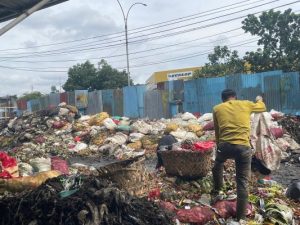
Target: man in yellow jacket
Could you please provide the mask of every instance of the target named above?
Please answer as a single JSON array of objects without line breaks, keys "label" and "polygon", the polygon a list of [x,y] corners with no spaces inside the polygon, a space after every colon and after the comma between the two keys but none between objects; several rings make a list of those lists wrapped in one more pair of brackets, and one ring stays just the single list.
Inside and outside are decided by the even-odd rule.
[{"label": "man in yellow jacket", "polygon": [[235,91],[227,89],[222,92],[222,103],[213,108],[213,114],[217,147],[217,150],[215,162],[213,170],[214,188],[214,194],[217,194],[221,189],[223,185],[223,172],[224,162],[228,159],[234,159],[236,168],[237,196],[237,214],[236,216],[238,221],[245,218],[246,208],[248,201],[248,186],[251,170],[251,162],[252,154],[250,146],[250,117],[251,113],[257,113],[266,111],[266,107],[261,96],[257,96],[256,103],[248,101],[238,100],[237,99]]}]

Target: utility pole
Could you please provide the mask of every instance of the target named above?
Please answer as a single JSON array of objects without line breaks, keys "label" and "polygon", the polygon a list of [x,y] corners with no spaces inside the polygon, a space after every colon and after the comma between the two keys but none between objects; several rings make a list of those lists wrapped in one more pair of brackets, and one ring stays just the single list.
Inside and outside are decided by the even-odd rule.
[{"label": "utility pole", "polygon": [[135,5],[140,5],[147,6],[146,4],[139,2],[133,3],[130,7],[126,14],[125,13],[121,4],[119,1],[120,0],[117,0],[118,3],[121,9],[123,16],[125,27],[125,35],[126,51],[127,66],[128,82],[128,86],[130,86],[130,77],[129,54],[128,31],[128,17],[131,10]]}]

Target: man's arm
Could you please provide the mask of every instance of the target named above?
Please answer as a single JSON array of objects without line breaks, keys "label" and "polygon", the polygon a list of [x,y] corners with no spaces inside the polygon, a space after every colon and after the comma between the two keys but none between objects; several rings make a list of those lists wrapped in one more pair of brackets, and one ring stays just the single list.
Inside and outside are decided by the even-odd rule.
[{"label": "man's arm", "polygon": [[213,120],[214,124],[215,134],[216,143],[218,146],[219,142],[219,127],[215,112],[213,110]]},{"label": "man's arm", "polygon": [[251,112],[256,113],[265,112],[267,110],[264,101],[263,103],[263,98],[261,96],[257,96],[256,99],[256,103],[251,102]]}]

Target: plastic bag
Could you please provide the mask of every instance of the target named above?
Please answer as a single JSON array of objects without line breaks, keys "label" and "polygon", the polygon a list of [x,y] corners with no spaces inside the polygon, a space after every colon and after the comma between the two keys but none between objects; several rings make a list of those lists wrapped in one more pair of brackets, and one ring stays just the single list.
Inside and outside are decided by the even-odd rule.
[{"label": "plastic bag", "polygon": [[52,128],[56,129],[60,129],[64,127],[66,124],[64,121],[54,121],[52,125]]},{"label": "plastic bag", "polygon": [[84,143],[80,142],[78,142],[74,148],[72,150],[76,152],[79,152],[88,148],[88,145]]},{"label": "plastic bag", "polygon": [[204,141],[202,142],[198,142],[194,143],[193,147],[193,151],[197,151],[202,152],[212,151],[215,146],[215,142],[211,141]]},{"label": "plastic bag", "polygon": [[140,133],[146,134],[150,134],[152,130],[152,126],[143,121],[139,120],[132,124],[132,128],[135,130],[136,130]]},{"label": "plastic bag", "polygon": [[296,201],[300,201],[300,182],[297,182],[290,184],[287,190],[286,195],[287,197]]},{"label": "plastic bag", "polygon": [[18,169],[17,162],[15,158],[11,157],[6,153],[4,152],[0,152],[0,178],[3,178],[8,179],[14,177],[18,177],[19,175]]},{"label": "plastic bag", "polygon": [[290,144],[283,138],[277,138],[279,139],[275,140],[276,145],[284,152],[286,152],[288,148],[289,149],[290,148]]},{"label": "plastic bag", "polygon": [[24,177],[33,175],[34,171],[33,167],[29,164],[25,163],[19,163],[18,165],[19,169],[19,173],[21,177]]},{"label": "plastic bag", "polygon": [[212,121],[213,119],[213,114],[211,113],[205,113],[207,114],[203,114],[198,120],[199,123],[202,123],[206,121]]},{"label": "plastic bag", "polygon": [[142,149],[142,142],[141,141],[137,141],[132,143],[127,144],[127,147],[132,149],[137,150]]},{"label": "plastic bag", "polygon": [[175,132],[173,132],[169,133],[179,140],[184,140],[188,139],[190,140],[194,140],[198,138],[196,134],[191,132],[188,132],[183,130],[179,130]]},{"label": "plastic bag", "polygon": [[188,112],[185,113],[181,116],[182,120],[186,121],[191,120],[197,120],[197,118],[192,114]]},{"label": "plastic bag", "polygon": [[59,111],[58,115],[60,116],[64,116],[68,115],[69,111],[69,109],[65,108],[60,108]]},{"label": "plastic bag", "polygon": [[198,133],[196,132],[201,132],[203,129],[201,125],[197,124],[190,124],[187,126],[187,130],[191,132]]},{"label": "plastic bag", "polygon": [[158,188],[151,190],[148,194],[148,199],[153,200],[159,198],[161,193],[160,192],[160,188]]},{"label": "plastic bag", "polygon": [[168,211],[169,212],[175,212],[177,209],[175,205],[170,202],[166,202],[162,201],[158,204],[160,204],[160,208],[161,207]]},{"label": "plastic bag", "polygon": [[69,173],[69,168],[67,162],[65,160],[61,159],[58,157],[52,157],[51,160],[51,169],[54,170],[59,171],[63,174],[64,174],[68,175]]},{"label": "plastic bag", "polygon": [[103,125],[109,130],[114,130],[117,126],[115,122],[110,118],[107,118],[103,120]]},{"label": "plastic bag", "polygon": [[256,114],[252,117],[250,141],[255,151],[255,155],[259,160],[263,161],[267,168],[273,171],[280,167],[281,157],[281,149],[277,145],[276,141],[270,133],[269,129],[272,125],[272,119],[269,113],[260,113]]},{"label": "plastic bag", "polygon": [[130,132],[132,129],[129,125],[118,125],[117,128],[117,130],[122,131]]},{"label": "plastic bag", "polygon": [[4,169],[18,165],[17,164],[17,162],[15,158],[11,157],[6,153],[4,152],[0,152],[0,160],[1,164]]},{"label": "plastic bag", "polygon": [[207,131],[214,130],[214,123],[215,122],[211,121],[207,123],[206,123],[203,128],[204,131]]},{"label": "plastic bag", "polygon": [[276,111],[277,110],[272,109],[270,112],[270,113],[274,120],[277,120],[283,117],[284,115],[284,113]]},{"label": "plastic bag", "polygon": [[131,142],[135,142],[141,140],[141,138],[142,138],[146,135],[139,133],[131,133],[129,136],[129,141]]},{"label": "plastic bag", "polygon": [[165,129],[165,132],[168,133],[178,131],[176,130],[180,127],[176,124],[174,123],[171,123],[167,124],[167,125]]},{"label": "plastic bag", "polygon": [[97,114],[91,118],[90,117],[89,124],[91,126],[100,126],[102,125],[104,120],[107,118],[109,118],[109,114],[105,112],[100,112],[102,113]]},{"label": "plastic bag", "polygon": [[271,222],[275,224],[288,225],[293,224],[293,213],[292,209],[287,206],[282,204],[271,203],[266,205],[266,214],[268,218]]},{"label": "plastic bag", "polygon": [[113,144],[122,145],[126,143],[128,138],[128,136],[123,133],[119,132],[117,133],[113,136],[106,139],[104,143],[107,144],[111,143]]},{"label": "plastic bag", "polygon": [[31,159],[29,162],[30,164],[33,168],[35,172],[41,172],[50,171],[51,169],[51,159],[49,158],[34,158],[36,159]]},{"label": "plastic bag", "polygon": [[159,140],[157,136],[153,135],[146,135],[148,136],[144,136],[141,140],[144,149],[150,149],[152,150],[157,148]]},{"label": "plastic bag", "polygon": [[[235,217],[236,215],[236,201],[233,201],[225,200],[223,201],[219,201],[215,204],[213,206],[217,211],[221,218],[225,218],[226,219],[230,217]],[[252,205],[248,204],[247,207],[246,212],[246,216],[252,215],[253,209]]]},{"label": "plastic bag", "polygon": [[271,129],[270,127],[270,132],[275,138],[276,139],[284,137],[283,136],[283,129],[279,127],[272,127]]},{"label": "plastic bag", "polygon": [[191,209],[182,209],[177,211],[177,218],[180,222],[185,223],[195,223],[198,225],[203,225],[210,221],[214,219],[215,214],[210,208],[206,207],[195,207]]}]

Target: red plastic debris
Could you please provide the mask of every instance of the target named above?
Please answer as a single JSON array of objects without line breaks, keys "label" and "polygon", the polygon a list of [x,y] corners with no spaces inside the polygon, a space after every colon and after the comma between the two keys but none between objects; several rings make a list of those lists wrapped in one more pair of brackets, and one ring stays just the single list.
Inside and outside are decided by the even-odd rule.
[{"label": "red plastic debris", "polygon": [[60,129],[65,126],[65,123],[62,121],[55,121],[52,125],[53,128],[56,129]]},{"label": "red plastic debris", "polygon": [[148,199],[152,200],[156,199],[160,197],[160,189],[158,188],[151,190],[148,195]]},{"label": "red plastic debris", "polygon": [[51,160],[51,169],[54,170],[60,171],[63,175],[64,174],[68,175],[69,173],[69,168],[67,162],[65,160],[61,159],[58,157],[52,157]]},{"label": "red plastic debris", "polygon": [[4,152],[0,152],[0,160],[1,164],[4,169],[6,168],[13,167],[17,165],[17,162],[15,158],[11,157],[6,153]]},{"label": "red plastic debris", "polygon": [[276,128],[272,127],[274,128],[270,128],[270,131],[273,136],[277,139],[278,138],[282,138],[283,136],[283,129],[281,128]]},{"label": "red plastic debris", "polygon": [[194,143],[193,148],[194,151],[198,151],[202,152],[211,151],[215,146],[215,142],[211,141],[201,141],[203,142],[198,142]]},{"label": "red plastic debris", "polygon": [[198,225],[203,225],[210,221],[212,221],[214,218],[215,213],[209,208],[207,207],[195,207],[191,209],[182,209],[177,211],[177,218],[180,222],[185,223],[195,223]]},{"label": "red plastic debris", "polygon": [[112,119],[115,124],[118,125],[120,124],[120,121],[118,120]]},{"label": "red plastic debris", "polygon": [[196,112],[192,114],[197,118],[200,118],[201,117],[201,113],[200,112]]},{"label": "red plastic debris", "polygon": [[166,210],[170,212],[174,212],[178,210],[177,209],[175,205],[170,202],[168,202],[162,201],[161,203],[160,201],[160,206]]},{"label": "red plastic debris", "polygon": [[207,123],[203,128],[204,131],[207,131],[214,130],[214,123],[215,122],[211,121]]},{"label": "red plastic debris", "polygon": [[[236,200],[232,201],[226,200],[222,201],[218,201],[213,207],[218,211],[218,213],[221,217],[226,219],[230,217],[235,217],[236,215]],[[247,207],[246,215],[248,216],[252,214],[253,210],[252,205],[248,204]]]},{"label": "red plastic debris", "polygon": [[78,136],[74,137],[74,139],[75,142],[80,142],[81,140],[82,139]]},{"label": "red plastic debris", "polygon": [[8,172],[4,170],[5,171],[0,172],[0,178],[5,179],[9,179],[13,178],[11,174]]}]

